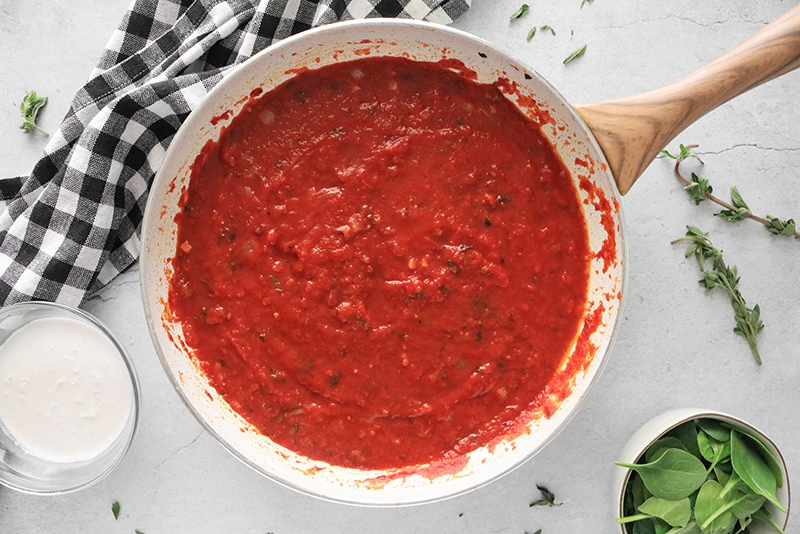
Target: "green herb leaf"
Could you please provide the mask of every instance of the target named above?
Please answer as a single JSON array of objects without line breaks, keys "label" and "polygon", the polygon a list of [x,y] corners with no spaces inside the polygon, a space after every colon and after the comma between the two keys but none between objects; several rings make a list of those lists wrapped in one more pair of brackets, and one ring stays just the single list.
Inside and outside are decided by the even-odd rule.
[{"label": "green herb leaf", "polygon": [[706,200],[707,196],[713,192],[713,188],[707,179],[692,172],[690,183],[684,186],[684,190],[690,195],[691,200],[698,204],[703,201]]},{"label": "green herb leaf", "polygon": [[540,506],[545,506],[554,507],[561,506],[561,503],[555,503],[555,498],[553,493],[545,487],[537,484],[536,487],[541,492],[542,498],[538,500],[534,501],[529,504],[529,507]]},{"label": "green herb leaf", "polygon": [[[673,242],[687,241],[691,242],[686,252],[685,257],[694,256],[703,275],[699,283],[709,291],[720,286],[728,293],[734,313],[736,324],[733,331],[744,338],[750,347],[757,364],[761,365],[761,360],[757,345],[758,334],[763,330],[764,326],[760,319],[760,309],[757,304],[752,308],[747,307],[746,303],[738,288],[739,279],[737,268],[733,266],[728,267],[723,260],[722,251],[713,246],[706,234],[695,227],[687,226],[686,236]],[[710,260],[713,270],[707,270],[706,264]]]},{"label": "green herb leaf", "polygon": [[24,121],[20,127],[25,133],[29,133],[35,130],[48,136],[47,132],[36,126],[36,122],[39,111],[45,106],[48,100],[47,97],[41,97],[37,95],[35,91],[28,91],[24,97],[20,106],[20,110]]},{"label": "green herb leaf", "polygon": [[543,31],[549,31],[554,37],[556,34],[554,28],[549,25],[543,25],[539,28]]},{"label": "green herb leaf", "polygon": [[769,224],[766,226],[769,232],[774,235],[791,236],[795,235],[797,231],[796,224],[793,219],[781,220],[774,216],[767,215],[766,218]]},{"label": "green herb leaf", "polygon": [[720,216],[731,222],[737,222],[743,220],[747,215],[751,214],[751,211],[741,196],[736,186],[731,186],[731,198],[734,209],[730,209],[722,210],[714,215],[716,216]]},{"label": "green herb leaf", "polygon": [[678,153],[674,155],[665,149],[661,151],[662,155],[680,162],[689,158],[696,158],[702,165],[703,162],[697,153],[692,150],[684,144],[680,144]]},{"label": "green herb leaf", "polygon": [[538,28],[534,27],[530,29],[527,35],[527,41],[531,41],[535,35]]},{"label": "green herb leaf", "polygon": [[523,16],[529,11],[530,7],[527,3],[523,3],[511,16],[510,18],[513,19],[517,19]]},{"label": "green herb leaf", "polygon": [[587,49],[587,45],[585,44],[579,48],[574,51],[570,54],[563,60],[563,64],[565,65],[580,57],[584,55]]},{"label": "green herb leaf", "polygon": [[118,519],[121,507],[120,503],[116,500],[112,505],[111,510],[115,520]]},{"label": "green herb leaf", "polygon": [[655,461],[644,464],[628,464],[617,462],[617,465],[634,470],[640,475],[646,488],[655,496],[663,499],[676,500],[687,497],[699,488],[706,479],[706,468],[698,458],[682,449],[672,448],[667,450]]},{"label": "green herb leaf", "polygon": [[595,0],[582,0],[581,7],[582,9],[586,3],[591,3]]}]

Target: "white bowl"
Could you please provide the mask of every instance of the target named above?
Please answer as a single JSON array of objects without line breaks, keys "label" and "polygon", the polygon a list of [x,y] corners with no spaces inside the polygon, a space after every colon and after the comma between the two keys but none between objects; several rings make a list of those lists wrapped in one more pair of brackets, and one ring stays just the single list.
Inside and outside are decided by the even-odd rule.
[{"label": "white bowl", "polygon": [[[711,419],[723,422],[739,431],[759,441],[777,461],[783,476],[783,485],[777,489],[777,499],[786,506],[788,512],[784,512],[771,505],[767,506],[774,522],[785,530],[790,502],[789,480],[785,461],[778,448],[764,433],[745,421],[731,415],[714,410],[690,408],[669,411],[653,418],[640,428],[625,445],[617,460],[622,463],[636,463],[658,439],[682,424],[697,419]],[[615,519],[623,516],[625,492],[632,473],[630,469],[615,465],[613,480],[613,493],[616,497],[614,513]],[[760,521],[752,523],[749,530],[751,534],[775,534],[775,530]],[[628,534],[623,523],[620,530],[624,534]]]}]

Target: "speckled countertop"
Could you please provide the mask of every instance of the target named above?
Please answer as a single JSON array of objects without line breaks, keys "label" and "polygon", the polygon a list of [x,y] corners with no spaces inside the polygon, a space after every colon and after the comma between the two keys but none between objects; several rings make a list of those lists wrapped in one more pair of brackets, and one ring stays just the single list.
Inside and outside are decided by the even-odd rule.
[{"label": "speckled countertop", "polygon": [[[469,494],[434,504],[408,508],[367,509],[335,504],[298,494],[255,473],[224,450],[190,414],[168,382],[149,339],[139,295],[139,274],[134,267],[88,301],[86,308],[106,321],[131,351],[140,376],[143,395],[141,426],[131,451],[116,471],[96,486],[75,494],[44,498],[20,494],[0,487],[0,533],[189,533],[513,533],[574,534],[615,532],[611,480],[614,459],[631,434],[651,417],[669,409],[690,406],[717,409],[739,416],[765,431],[783,449],[792,483],[800,474],[800,240],[773,237],[755,223],[730,224],[713,215],[713,206],[692,204],[672,175],[672,163],[658,158],[623,199],[629,267],[624,314],[606,369],[571,422],[543,451],[509,475]],[[473,0],[473,8],[454,25],[484,38],[529,64],[574,104],[597,101],[653,89],[712,61],[797,3],[784,0],[726,0],[647,2],[632,0],[596,0],[581,7],[581,0],[533,0],[527,17],[512,22],[509,17],[520,5],[519,0]],[[39,124],[54,131],[126,9],[128,2],[116,0],[0,0],[0,177],[29,173],[47,139],[18,131],[18,104],[30,88],[50,97]],[[710,113],[680,135],[672,145],[698,143],[704,166],[692,168],[709,179],[722,197],[734,183],[755,212],[800,220],[800,71],[761,86]],[[756,366],[745,342],[732,333],[733,317],[725,294],[706,294],[696,283],[699,275],[693,260],[684,260],[685,247],[669,243],[684,234],[687,223],[704,229],[741,273],[741,289],[749,304],[759,303],[765,325],[760,344],[764,365]],[[554,491],[559,507],[528,507],[539,495],[535,484],[542,484]],[[556,35],[540,32],[528,43],[528,28],[547,24],[555,29]],[[587,54],[565,66],[561,60],[584,43]],[[797,531],[800,520],[791,513],[787,532]],[[110,513],[113,501],[122,503],[119,520]]]}]

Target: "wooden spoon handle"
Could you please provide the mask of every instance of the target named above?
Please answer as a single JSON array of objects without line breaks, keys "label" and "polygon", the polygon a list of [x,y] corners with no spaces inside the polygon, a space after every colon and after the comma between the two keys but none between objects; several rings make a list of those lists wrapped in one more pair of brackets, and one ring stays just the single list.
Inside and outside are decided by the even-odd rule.
[{"label": "wooden spoon handle", "polygon": [[677,135],[699,118],[731,99],[753,88],[800,66],[800,4],[718,59],[682,78],[660,88],[637,95],[575,107],[593,133],[604,153],[617,183],[620,193],[624,195],[664,147]]}]

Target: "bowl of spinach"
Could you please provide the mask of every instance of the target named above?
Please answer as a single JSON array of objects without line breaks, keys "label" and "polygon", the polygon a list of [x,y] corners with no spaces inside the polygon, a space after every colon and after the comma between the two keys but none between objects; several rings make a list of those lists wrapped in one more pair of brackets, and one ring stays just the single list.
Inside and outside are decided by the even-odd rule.
[{"label": "bowl of spinach", "polygon": [[619,490],[616,514],[623,534],[753,534],[783,533],[787,523],[790,498],[786,464],[776,445],[762,432],[751,425],[733,416],[712,410],[684,409],[667,412],[646,423],[631,439],[616,462],[615,483]]}]

